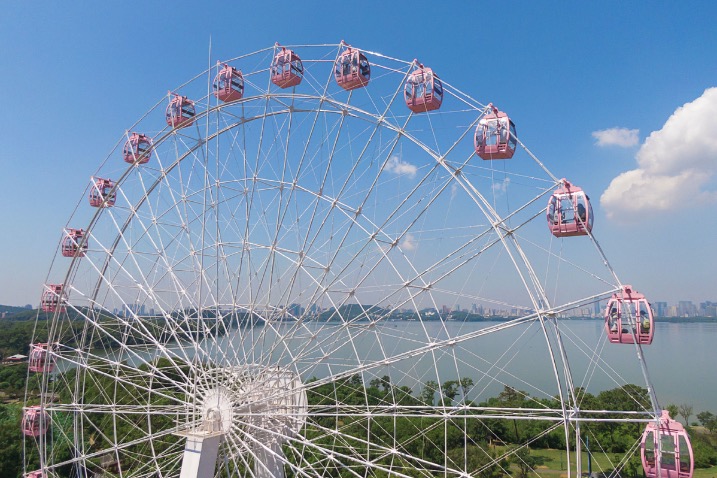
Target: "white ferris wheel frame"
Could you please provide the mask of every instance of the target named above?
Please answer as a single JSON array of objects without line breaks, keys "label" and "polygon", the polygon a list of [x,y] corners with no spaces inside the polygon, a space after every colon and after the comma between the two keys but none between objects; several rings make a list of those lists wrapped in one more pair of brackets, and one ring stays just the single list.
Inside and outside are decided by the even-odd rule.
[{"label": "white ferris wheel frame", "polygon": [[[141,184],[142,193],[139,198],[132,199],[123,190],[124,184],[141,165],[129,165],[122,176],[116,180],[113,191],[129,205],[130,212],[124,223],[115,222],[116,234],[114,242],[100,245],[92,232],[98,221],[107,213],[108,209],[98,208],[86,228],[88,236],[85,243],[91,242],[90,248],[101,249],[106,255],[106,261],[100,265],[83,258],[75,257],[68,268],[63,282],[66,286],[65,293],[69,296],[67,308],[82,317],[89,325],[99,331],[104,329],[99,315],[95,315],[82,306],[74,306],[72,300],[80,295],[85,303],[103,307],[100,293],[103,287],[113,289],[113,282],[106,274],[114,259],[114,250],[127,243],[124,235],[130,225],[139,223],[147,237],[151,238],[150,227],[137,218],[137,212],[151,199],[153,192],[162,186],[174,169],[203,149],[208,150],[213,141],[249,123],[260,122],[264,133],[263,123],[277,116],[300,114],[315,115],[315,121],[309,133],[309,137],[313,136],[320,115],[336,115],[341,117],[340,126],[345,118],[365,121],[374,127],[374,133],[381,128],[395,133],[394,149],[400,139],[404,138],[420,149],[435,162],[435,168],[442,169],[452,184],[458,185],[464,194],[489,221],[489,227],[476,238],[489,234],[495,234],[494,240],[478,252],[500,244],[514,266],[522,284],[531,300],[533,312],[525,314],[519,318],[440,340],[426,343],[409,351],[374,361],[367,361],[348,370],[317,379],[309,384],[301,383],[300,378],[291,374],[284,379],[273,378],[274,382],[283,384],[261,388],[261,399],[254,391],[256,402],[238,407],[244,416],[251,417],[244,425],[257,429],[254,447],[250,450],[253,455],[254,477],[283,476],[285,464],[298,476],[316,476],[298,466],[287,461],[280,447],[290,440],[295,450],[307,448],[330,454],[335,452],[320,447],[314,442],[298,433],[307,417],[317,417],[326,412],[334,418],[340,416],[339,410],[329,413],[312,407],[306,403],[306,391],[342,379],[347,379],[353,375],[382,369],[391,365],[446,349],[474,339],[532,322],[538,323],[550,355],[550,364],[559,395],[560,409],[534,408],[504,408],[463,403],[425,406],[386,406],[366,407],[360,412],[372,417],[420,417],[441,419],[450,416],[452,420],[468,420],[475,417],[477,413],[484,419],[537,420],[555,422],[545,433],[563,427],[565,437],[568,478],[577,470],[581,470],[580,423],[599,421],[648,423],[658,421],[660,407],[648,376],[646,363],[639,343],[634,345],[651,403],[651,409],[644,412],[624,412],[604,410],[590,410],[591,417],[582,416],[575,390],[569,359],[556,317],[564,312],[596,301],[620,290],[621,284],[596,239],[590,232],[589,237],[596,250],[614,281],[612,287],[593,295],[569,302],[553,305],[516,234],[526,224],[545,212],[544,207],[518,225],[510,224],[508,220],[550,193],[560,181],[518,140],[519,144],[527,154],[554,182],[525,204],[507,216],[501,216],[481,191],[461,170],[472,158],[466,157],[464,163],[457,167],[446,160],[446,156],[472,131],[486,107],[444,81],[446,94],[476,111],[475,121],[445,150],[439,152],[420,139],[408,129],[413,113],[408,114],[403,124],[391,122],[389,116],[395,102],[401,102],[402,80],[398,85],[382,114],[365,110],[351,104],[351,92],[345,102],[326,94],[334,78],[331,72],[323,85],[323,90],[310,94],[283,90],[277,91],[270,86],[254,95],[248,95],[239,100],[228,103],[216,102],[212,105],[211,80],[216,68],[210,67],[190,81],[207,77],[207,95],[196,103],[207,107],[198,109],[195,119],[196,126],[205,125],[205,133],[196,143],[165,165],[160,165],[160,172],[154,179],[154,183]],[[164,430],[156,436],[149,437],[149,441],[165,434],[181,435],[187,437],[181,478],[212,476],[215,471],[214,466],[222,441],[232,439],[225,429],[231,419],[226,417],[227,410],[237,408],[218,386],[203,392],[224,404],[217,413],[209,406],[200,405],[199,409],[207,414],[202,421],[190,420],[170,430]],[[113,417],[139,415],[181,415],[187,413],[187,406],[197,406],[196,381],[202,371],[200,367],[186,375],[187,383],[176,385],[194,401],[186,406],[164,406],[140,409],[134,406],[123,407],[114,400],[107,406],[76,404],[63,404],[43,399],[42,407],[52,416],[56,413],[65,413],[73,416],[75,435],[71,441],[82,446],[85,437],[80,436],[84,414],[106,414]],[[73,351],[60,346],[51,352],[59,362],[63,362],[83,373],[93,372],[122,383],[119,373],[110,373],[106,370],[129,368],[128,364],[101,357],[88,349],[84,355],[71,358]],[[416,270],[416,275],[405,283],[405,289],[416,288],[418,294],[431,290],[441,279],[472,260],[474,256],[464,255],[464,245],[449,253],[459,260],[453,268],[444,272],[438,280],[429,281],[423,280],[427,273]],[[232,123],[226,124],[211,131],[210,119],[231,107],[262,102],[265,106],[262,113],[249,117],[239,117]],[[74,463],[80,463],[105,456],[107,449],[73,458],[69,462],[51,463],[52,457],[50,444],[54,438],[42,436],[38,438],[42,468],[50,470]],[[167,356],[178,357],[191,367],[199,357],[199,352],[192,356],[168,349],[167,344],[155,339],[149,329],[136,328],[131,322],[136,319],[137,312],[133,311],[133,317],[126,318],[125,327],[137,333]],[[97,283],[90,295],[73,286],[79,263],[90,263],[97,276]],[[342,214],[348,218],[354,213],[354,224],[358,227],[362,226],[355,220],[361,213],[361,205],[355,207],[340,200],[340,194],[335,197],[316,195],[316,191],[305,189],[303,193],[315,195],[317,201],[324,201],[337,205]],[[207,168],[209,155],[205,153],[205,188],[200,209],[205,212],[211,210],[213,201],[217,201]],[[407,78],[416,62],[405,62],[376,53],[362,50],[370,59],[384,59],[403,64],[404,70],[386,68],[390,73]],[[285,410],[280,413],[273,411],[275,415],[294,423],[294,427],[283,425],[275,429],[262,423],[260,418],[271,408]],[[380,234],[371,236],[370,241],[380,238],[383,244],[397,246],[410,227],[397,236],[386,234],[380,224],[372,224]],[[204,283],[211,284],[212,280],[204,277],[203,260],[213,260],[201,253],[199,270],[200,280],[198,303],[201,315],[204,302],[200,297],[205,290]],[[167,128],[155,140],[155,146],[174,141],[184,132],[177,129]],[[214,299],[214,308],[218,311],[223,307],[234,307],[254,313],[258,310],[255,304],[221,304]],[[203,231],[212,226],[217,230],[214,247],[218,256],[221,248],[219,244],[220,231],[219,214],[214,214],[215,224],[202,224]],[[148,367],[146,373],[149,381],[154,375],[168,380],[166,373],[148,361],[143,361]],[[55,327],[60,326],[62,312],[58,310],[54,314],[48,342],[54,342]],[[392,473],[396,476],[407,476],[376,463],[365,462],[359,464]],[[337,57],[314,62],[334,64],[344,44],[334,45],[321,45],[317,47],[334,47]],[[143,360],[142,354],[125,344],[119,344],[128,355],[139,361]],[[279,188],[302,189],[296,182],[282,179]],[[51,390],[51,374],[45,374],[42,379],[42,390]],[[75,397],[83,394],[84,381],[77,380],[74,390]],[[254,75],[268,75],[268,69],[255,71],[244,76],[249,83]],[[314,104],[315,109],[295,108],[293,104],[297,101]],[[282,110],[269,110],[269,104],[273,102],[286,103],[286,108]],[[138,443],[141,439],[117,445],[112,452],[117,453],[122,447],[130,447]],[[274,50],[269,48],[238,57],[235,61]],[[146,281],[139,286],[151,297],[153,287]],[[571,429],[575,432],[576,450],[570,450]],[[173,332],[173,339],[177,344],[187,337]],[[235,458],[246,467],[250,467],[250,459],[239,457]],[[97,369],[93,361],[103,361],[107,369]],[[345,455],[338,458],[349,462],[355,461],[355,456]],[[161,316],[170,317],[173,310],[160,310]],[[234,443],[237,450],[249,451],[245,445]],[[348,409],[345,416],[354,416],[359,410]],[[386,448],[383,452],[401,455],[400,451]],[[269,374],[266,370],[250,372],[259,376]],[[392,149],[382,155],[387,163],[391,155]],[[138,384],[127,381],[125,385],[143,389]],[[491,463],[499,463],[507,454],[496,458]],[[151,389],[145,389],[148,394],[162,395]],[[233,373],[244,374],[249,372],[238,369]],[[373,191],[374,184],[371,189],[365,192],[367,198]],[[430,206],[430,202],[417,214],[421,214]],[[215,337],[212,347],[220,347]],[[126,310],[131,310],[132,304],[125,303]],[[293,47],[298,49],[312,47],[305,45]],[[373,69],[382,68],[379,64],[372,64]],[[383,257],[389,261],[387,252],[383,252]],[[116,297],[122,297],[121,293],[113,291]],[[410,200],[415,188],[405,199]],[[216,256],[216,268],[220,267],[219,260]],[[158,249],[162,249],[162,244],[154,244]],[[131,255],[123,260],[135,259]],[[155,304],[161,304],[162,300],[155,300]],[[445,469],[449,471],[459,474],[456,470]],[[303,251],[291,251],[297,255]],[[597,366],[610,367],[606,363]],[[189,381],[193,375],[195,383]],[[433,467],[437,464],[425,462]],[[321,220],[328,221],[328,215]],[[136,263],[137,270],[143,270]],[[343,305],[336,303],[336,309]],[[167,264],[170,275],[171,265]],[[166,399],[176,399],[168,395]],[[334,149],[329,153],[333,157]],[[211,296],[212,290],[206,290]],[[258,437],[269,443],[263,443]],[[365,148],[371,144],[370,139]],[[176,208],[178,201],[174,198]],[[397,210],[387,216],[396,214]],[[216,168],[220,165],[217,159]],[[287,383],[293,384],[290,388]]]}]

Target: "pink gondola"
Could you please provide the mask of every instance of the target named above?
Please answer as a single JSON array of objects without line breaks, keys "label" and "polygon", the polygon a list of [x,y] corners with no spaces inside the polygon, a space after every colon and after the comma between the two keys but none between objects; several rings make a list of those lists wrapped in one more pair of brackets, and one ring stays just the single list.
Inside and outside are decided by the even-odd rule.
[{"label": "pink gondola", "polygon": [[65,300],[63,288],[63,284],[46,284],[41,299],[41,310],[45,312],[50,313],[57,311],[61,312],[65,310],[65,305],[64,307]]},{"label": "pink gondola", "polygon": [[639,344],[648,345],[652,343],[654,328],[654,319],[651,307],[644,295],[637,292],[629,285],[624,285],[622,292],[614,294],[608,302],[605,312],[605,328],[609,341],[613,343],[634,344],[636,339]]},{"label": "pink gondola", "polygon": [[61,246],[61,252],[64,257],[84,257],[88,247],[88,241],[84,238],[85,234],[85,231],[81,229],[66,229],[64,237]]},{"label": "pink gondola", "polygon": [[51,344],[45,343],[38,343],[36,344],[31,344],[31,348],[29,360],[29,370],[33,372],[44,373],[53,372],[55,364],[54,359],[50,352],[52,348]]},{"label": "pink gondola", "polygon": [[240,70],[225,64],[214,79],[213,87],[215,96],[222,102],[229,102],[238,100],[243,97],[244,87],[244,83],[243,76]]},{"label": "pink gondola", "polygon": [[500,111],[490,103],[489,106],[491,112],[481,118],[476,128],[474,140],[474,145],[476,153],[484,160],[509,159],[513,157],[517,144],[516,128],[512,120],[508,117],[506,113]]},{"label": "pink gondola", "polygon": [[168,125],[174,128],[182,128],[190,126],[193,124],[195,116],[195,109],[194,102],[190,100],[186,97],[175,94],[166,109],[166,121]]},{"label": "pink gondola", "polygon": [[557,237],[566,237],[586,235],[592,230],[594,217],[589,198],[582,189],[571,184],[567,180],[563,179],[561,188],[557,189],[548,201],[547,215],[548,227],[553,235]]},{"label": "pink gondola", "polygon": [[418,64],[419,68],[412,72],[407,79],[404,89],[404,97],[406,104],[410,110],[416,113],[431,111],[439,109],[442,103],[444,93],[442,83],[438,77],[430,68],[426,68],[422,64]]},{"label": "pink gondola", "polygon": [[689,437],[682,424],[675,420],[671,419],[667,410],[663,410],[659,422],[659,427],[653,421],[647,425],[642,437],[641,450],[642,465],[647,478],[658,478],[658,464],[659,462],[659,477],[664,478],[692,478],[694,469],[694,457]]},{"label": "pink gondola", "polygon": [[41,470],[37,470],[28,473],[24,475],[24,478],[46,478],[47,475]]},{"label": "pink gondola", "polygon": [[39,406],[31,406],[24,410],[23,416],[21,424],[22,432],[25,436],[30,436],[37,437],[46,433],[49,426],[49,415]]},{"label": "pink gondola", "polygon": [[116,198],[116,194],[112,190],[114,187],[114,182],[108,179],[99,178],[95,178],[88,197],[90,205],[94,207],[111,207],[115,204]]},{"label": "pink gondola", "polygon": [[346,50],[340,54],[335,63],[334,74],[338,85],[347,90],[351,90],[364,87],[370,82],[370,65],[366,57],[360,50],[354,49],[348,46]]},{"label": "pink gondola", "polygon": [[143,134],[135,133],[133,132],[130,137],[126,142],[123,148],[123,158],[125,162],[130,163],[145,164],[149,162],[151,155],[152,142],[150,138]]},{"label": "pink gondola", "polygon": [[304,71],[301,59],[291,50],[281,47],[281,49],[275,56],[271,66],[271,82],[282,89],[296,86],[301,83]]}]

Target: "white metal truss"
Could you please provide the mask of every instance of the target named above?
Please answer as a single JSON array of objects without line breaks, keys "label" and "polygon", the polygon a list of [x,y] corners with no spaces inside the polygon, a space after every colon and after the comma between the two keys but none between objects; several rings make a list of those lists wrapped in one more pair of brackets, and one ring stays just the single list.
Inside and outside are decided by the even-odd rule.
[{"label": "white metal truss", "polygon": [[[301,84],[283,91],[269,82],[269,66],[277,47],[260,50],[225,62],[242,70],[245,96],[223,104],[212,95],[213,66],[173,90],[195,101],[194,125],[180,130],[165,126],[163,99],[126,132],[93,176],[115,180],[116,205],[94,209],[82,200],[66,226],[85,229],[85,257],[54,260],[47,282],[63,283],[68,307],[54,313],[48,329],[56,371],[40,376],[42,398],[27,393],[27,404],[40,403],[52,422],[48,434],[25,440],[27,473],[34,469],[35,454],[49,477],[73,469],[88,476],[104,471],[120,477],[298,476],[472,476],[517,459],[519,450],[560,434],[569,476],[579,476],[584,439],[619,472],[637,448],[638,442],[618,462],[590,430],[604,423],[642,424],[658,419],[659,408],[639,344],[626,360],[630,346],[608,345],[600,322],[568,320],[622,288],[595,235],[554,241],[545,224],[545,203],[561,181],[525,145],[510,161],[482,161],[474,152],[472,135],[487,106],[443,80],[445,97],[441,110],[412,114],[402,101],[405,80],[418,65],[366,50],[372,77],[367,87],[346,92],[335,84],[333,65],[345,45],[292,45],[304,62]],[[126,164],[118,153],[133,130],[153,137],[151,156],[147,164]],[[626,404],[618,410],[593,409],[584,392],[623,387]],[[513,447],[494,447],[499,435],[525,421],[535,422]],[[487,321],[463,322],[455,305],[480,306]],[[637,380],[647,391],[624,386]]]}]

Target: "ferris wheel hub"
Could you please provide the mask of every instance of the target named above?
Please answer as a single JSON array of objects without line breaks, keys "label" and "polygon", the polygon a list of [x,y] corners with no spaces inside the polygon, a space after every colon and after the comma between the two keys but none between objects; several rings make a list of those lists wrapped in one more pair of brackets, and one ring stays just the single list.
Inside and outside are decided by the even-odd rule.
[{"label": "ferris wheel hub", "polygon": [[249,441],[266,441],[275,436],[298,433],[304,423],[307,413],[307,396],[299,376],[290,370],[259,365],[243,365],[243,366],[214,369],[209,373],[208,381],[214,385],[205,392],[197,411],[203,420],[199,427],[228,433],[233,429],[240,429],[243,436]]},{"label": "ferris wheel hub", "polygon": [[229,391],[222,387],[218,387],[207,392],[200,407],[202,420],[200,427],[207,429],[211,428],[213,431],[222,432],[226,432],[231,428],[233,409]]},{"label": "ferris wheel hub", "polygon": [[205,378],[214,385],[203,393],[203,399],[197,409],[202,420],[198,426],[190,427],[191,431],[180,434],[187,437],[180,478],[201,478],[214,476],[216,462],[220,446],[225,435],[234,432],[235,440],[242,443],[255,457],[255,475],[261,477],[281,476],[283,471],[281,445],[290,437],[298,433],[305,421],[308,409],[306,392],[298,375],[291,371],[279,368],[253,365],[212,369]]}]

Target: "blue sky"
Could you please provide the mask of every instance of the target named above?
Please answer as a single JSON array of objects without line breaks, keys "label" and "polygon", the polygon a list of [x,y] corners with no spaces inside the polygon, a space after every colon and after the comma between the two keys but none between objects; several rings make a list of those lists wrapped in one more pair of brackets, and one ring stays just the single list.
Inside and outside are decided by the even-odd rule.
[{"label": "blue sky", "polygon": [[590,194],[596,211],[595,233],[621,278],[649,294],[651,300],[717,300],[713,279],[717,255],[713,245],[717,227],[715,175],[717,171],[717,93],[705,91],[717,85],[717,4],[704,2],[513,2],[509,4],[481,2],[291,2],[147,2],[5,3],[0,18],[0,89],[3,99],[0,121],[2,134],[0,194],[5,231],[0,237],[0,304],[36,304],[61,234],[91,175],[113,147],[119,135],[168,91],[206,67],[211,37],[212,62],[280,43],[289,44],[337,43],[342,40],[401,59],[418,58],[465,91],[500,105],[517,121],[519,138],[557,174],[571,179]]}]

